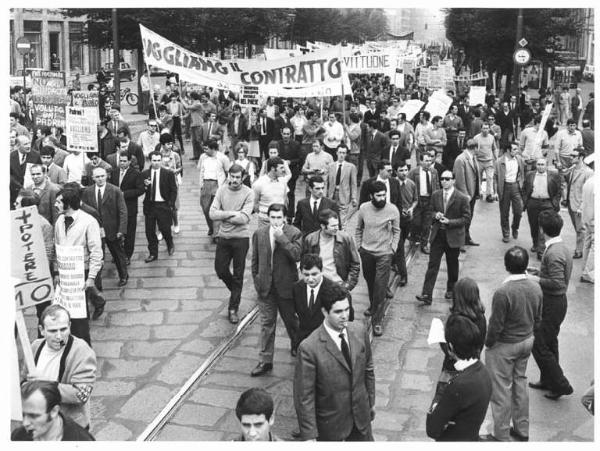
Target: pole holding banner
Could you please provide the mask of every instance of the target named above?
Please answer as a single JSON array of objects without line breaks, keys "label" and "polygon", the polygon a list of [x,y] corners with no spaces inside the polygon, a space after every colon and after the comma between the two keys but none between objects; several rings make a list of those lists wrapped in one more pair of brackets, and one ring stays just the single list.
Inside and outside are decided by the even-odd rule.
[{"label": "pole holding banner", "polygon": [[156,109],[156,105],[154,95],[154,91],[152,82],[151,77],[150,67],[145,58],[144,60],[148,74],[148,77],[150,89],[150,98],[151,96],[154,111],[155,119],[157,118],[158,114],[157,110]]}]

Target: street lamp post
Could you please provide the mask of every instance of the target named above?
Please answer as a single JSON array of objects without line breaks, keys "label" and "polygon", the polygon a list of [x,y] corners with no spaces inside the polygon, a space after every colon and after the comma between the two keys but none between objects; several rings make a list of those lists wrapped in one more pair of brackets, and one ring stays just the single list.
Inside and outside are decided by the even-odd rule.
[{"label": "street lamp post", "polygon": [[112,21],[113,43],[113,76],[114,74],[113,84],[115,95],[115,103],[120,106],[120,73],[119,43],[118,32],[117,13],[117,9],[113,7],[112,12]]},{"label": "street lamp post", "polygon": [[[518,96],[519,94],[520,85],[521,65],[513,62],[513,84],[511,87],[511,91],[513,95]],[[517,25],[515,45],[515,52],[520,48],[519,42],[522,38],[523,26],[523,8],[518,8]]]}]

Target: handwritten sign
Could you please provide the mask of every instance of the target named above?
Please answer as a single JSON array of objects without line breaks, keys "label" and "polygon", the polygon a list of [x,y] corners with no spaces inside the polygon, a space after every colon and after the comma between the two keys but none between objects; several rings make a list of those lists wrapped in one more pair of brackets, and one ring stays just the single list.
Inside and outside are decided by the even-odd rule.
[{"label": "handwritten sign", "polygon": [[469,105],[473,106],[480,105],[485,105],[486,86],[471,86],[469,93]]},{"label": "handwritten sign", "polygon": [[429,112],[432,118],[436,116],[440,116],[443,118],[447,113],[453,101],[453,99],[445,94],[442,90],[438,90],[433,93],[430,97],[426,106],[425,107],[425,111]]},{"label": "handwritten sign", "polygon": [[37,129],[43,126],[56,127],[60,127],[64,130],[66,126],[66,106],[70,103],[70,99],[67,93],[67,88],[62,88],[50,87],[46,86],[38,87],[34,86],[32,90],[33,97],[34,125]]},{"label": "handwritten sign", "polygon": [[11,240],[12,244],[11,261],[11,273],[18,281],[15,285],[15,300],[17,309],[22,309],[51,300],[53,292],[53,285],[46,254],[39,215],[36,206],[30,206],[20,209],[11,211]]},{"label": "handwritten sign", "polygon": [[32,70],[30,74],[32,81],[32,86],[43,86],[54,87],[58,88],[65,87],[65,72],[63,71]]},{"label": "handwritten sign", "polygon": [[73,150],[87,152],[98,152],[97,128],[97,122],[95,112],[99,111],[95,108],[73,107],[67,107],[66,133],[68,146],[68,150]]},{"label": "handwritten sign", "polygon": [[59,304],[69,311],[71,318],[87,318],[85,290],[85,280],[84,253],[83,246],[70,246],[56,245],[56,253],[59,276],[59,287],[57,287],[54,303]]}]

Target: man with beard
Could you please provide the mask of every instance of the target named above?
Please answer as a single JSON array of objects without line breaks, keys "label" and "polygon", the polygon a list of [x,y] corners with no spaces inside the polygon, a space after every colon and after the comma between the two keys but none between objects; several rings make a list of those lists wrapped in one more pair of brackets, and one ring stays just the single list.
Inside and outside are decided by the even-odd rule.
[{"label": "man with beard", "polygon": [[400,215],[396,206],[386,202],[387,189],[385,184],[379,181],[375,181],[368,186],[371,202],[364,203],[359,207],[355,235],[355,239],[362,262],[363,274],[368,287],[370,306],[365,312],[365,316],[372,316],[373,332],[375,336],[382,336],[382,329],[383,305],[386,294],[392,260],[400,239]]}]

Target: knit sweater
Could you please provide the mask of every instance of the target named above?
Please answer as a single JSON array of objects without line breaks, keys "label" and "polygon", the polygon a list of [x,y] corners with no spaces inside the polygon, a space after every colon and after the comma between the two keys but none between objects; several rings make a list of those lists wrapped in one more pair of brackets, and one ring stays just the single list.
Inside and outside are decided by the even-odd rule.
[{"label": "knit sweater", "polygon": [[[254,191],[243,184],[237,191],[230,188],[229,184],[223,184],[217,191],[209,213],[211,219],[222,221],[219,226],[217,236],[220,238],[249,238],[249,232],[248,224],[250,220],[254,204]],[[241,213],[240,217],[226,218],[224,212],[227,211],[235,211]]]},{"label": "knit sweater", "polygon": [[534,329],[541,319],[542,293],[540,286],[529,279],[506,281],[494,294],[492,302],[492,311],[489,323],[487,337],[485,343],[487,347],[492,347],[496,342],[509,343],[518,343],[532,336]]},{"label": "knit sweater", "polygon": [[393,254],[397,248],[400,236],[400,217],[398,209],[395,205],[388,203],[382,208],[377,208],[370,202],[366,202],[361,205],[357,217],[357,226],[355,232],[355,239],[357,247],[378,256]]}]

